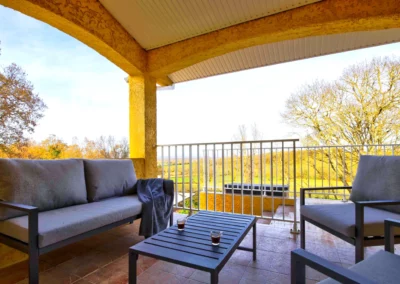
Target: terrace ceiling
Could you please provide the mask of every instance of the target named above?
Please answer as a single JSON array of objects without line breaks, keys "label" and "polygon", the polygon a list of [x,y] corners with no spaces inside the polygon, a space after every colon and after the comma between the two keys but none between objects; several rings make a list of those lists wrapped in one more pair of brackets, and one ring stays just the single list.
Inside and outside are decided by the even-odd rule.
[{"label": "terrace ceiling", "polygon": [[94,49],[116,64],[130,75],[146,74],[156,78],[158,85],[167,85],[237,71],[350,50],[400,41],[400,5],[398,0],[212,0],[85,0],[0,0],[0,4],[10,7],[43,21],[71,35]]}]

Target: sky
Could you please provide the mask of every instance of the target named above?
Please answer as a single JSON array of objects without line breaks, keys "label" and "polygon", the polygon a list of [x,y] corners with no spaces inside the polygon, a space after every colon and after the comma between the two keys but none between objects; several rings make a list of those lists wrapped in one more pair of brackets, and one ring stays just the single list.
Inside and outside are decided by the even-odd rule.
[{"label": "sky", "polygon": [[[128,85],[124,79],[127,74],[95,51],[77,40],[50,26],[13,10],[0,6],[0,66],[6,66],[13,62],[18,64],[27,72],[28,78],[48,107],[43,118],[31,136],[36,141],[42,140],[53,134],[70,144],[75,136],[81,140],[85,137],[94,139],[102,135],[111,135],[119,139],[129,136],[128,97]],[[177,84],[173,90],[157,91],[157,110],[158,144],[177,143],[219,142],[230,141],[236,133],[239,125],[244,124],[249,129],[254,122],[263,135],[263,139],[300,138],[304,133],[286,124],[281,117],[285,109],[285,101],[304,84],[311,83],[315,80],[336,80],[347,66],[378,56],[400,56],[400,43],[387,45],[270,66]]]}]

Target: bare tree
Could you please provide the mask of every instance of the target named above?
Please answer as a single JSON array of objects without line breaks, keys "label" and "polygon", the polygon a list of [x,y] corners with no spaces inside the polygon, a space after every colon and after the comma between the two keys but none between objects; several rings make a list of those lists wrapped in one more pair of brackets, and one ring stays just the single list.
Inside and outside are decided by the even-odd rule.
[{"label": "bare tree", "polygon": [[[304,141],[309,145],[368,145],[390,143],[398,143],[400,136],[400,58],[376,58],[369,62],[364,62],[351,66],[345,70],[340,78],[333,82],[316,81],[311,84],[303,86],[298,92],[294,93],[286,103],[286,109],[282,116],[287,123],[304,130],[307,134]],[[354,155],[357,159],[362,148],[356,148],[351,153],[347,153],[343,150],[336,154],[324,154],[325,158],[329,160],[329,165],[345,183],[350,170],[347,162],[349,155]],[[339,161],[339,165],[333,164],[333,159]]]}]

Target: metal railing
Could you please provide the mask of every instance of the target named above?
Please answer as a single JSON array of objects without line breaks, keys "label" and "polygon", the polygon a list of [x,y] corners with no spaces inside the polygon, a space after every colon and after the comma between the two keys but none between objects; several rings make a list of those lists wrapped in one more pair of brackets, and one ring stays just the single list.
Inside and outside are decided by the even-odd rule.
[{"label": "metal railing", "polygon": [[[294,203],[297,198],[296,165],[296,143],[299,139],[284,139],[282,140],[273,140],[203,143],[158,145],[158,168],[160,177],[171,179],[175,182],[175,201],[174,208],[188,211],[190,215],[192,211],[207,210],[229,212],[254,215],[260,218],[293,222],[296,218],[296,207]],[[293,208],[291,212],[287,214],[289,208]],[[276,212],[279,204],[279,213]]]},{"label": "metal railing", "polygon": [[[355,176],[360,155],[368,154],[375,155],[400,155],[400,144],[374,145],[318,146],[296,147],[297,139],[277,140],[180,144],[158,145],[158,173],[160,177],[171,179],[175,182],[175,201],[174,208],[188,211],[189,215],[193,211],[206,210],[241,213],[254,215],[260,218],[294,223],[293,230],[297,231],[298,194],[301,187],[315,187],[351,185]],[[343,201],[348,201],[350,192],[346,190],[333,190],[329,192],[316,192],[309,197]]]}]

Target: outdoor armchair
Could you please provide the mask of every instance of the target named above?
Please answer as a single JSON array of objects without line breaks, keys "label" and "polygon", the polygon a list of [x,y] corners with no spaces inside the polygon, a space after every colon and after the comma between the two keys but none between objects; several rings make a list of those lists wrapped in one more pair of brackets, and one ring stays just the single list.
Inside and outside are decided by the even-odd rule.
[{"label": "outdoor armchair", "polygon": [[380,251],[368,258],[354,265],[348,269],[342,267],[334,264],[320,257],[301,249],[297,249],[291,252],[291,284],[301,284],[306,283],[305,267],[308,266],[332,278],[319,282],[324,284],[345,283],[361,283],[365,284],[372,283],[383,283],[390,284],[399,283],[400,275],[400,256],[393,254],[395,241],[394,234],[394,227],[400,227],[400,221],[391,219],[384,220],[385,234],[385,250]]},{"label": "outdoor armchair", "polygon": [[[355,263],[364,259],[364,247],[382,245],[384,244],[384,220],[390,218],[400,220],[400,157],[388,156],[361,156],[355,180],[352,187],[301,188],[300,206],[301,248],[306,249],[306,238],[305,221],[310,223],[330,233],[351,244],[355,245]],[[350,202],[339,204],[305,205],[305,193],[308,191],[316,191],[331,190],[333,189],[347,189],[351,190]],[[396,228],[395,232],[397,236],[393,238],[396,243],[400,241],[400,228]]]}]

